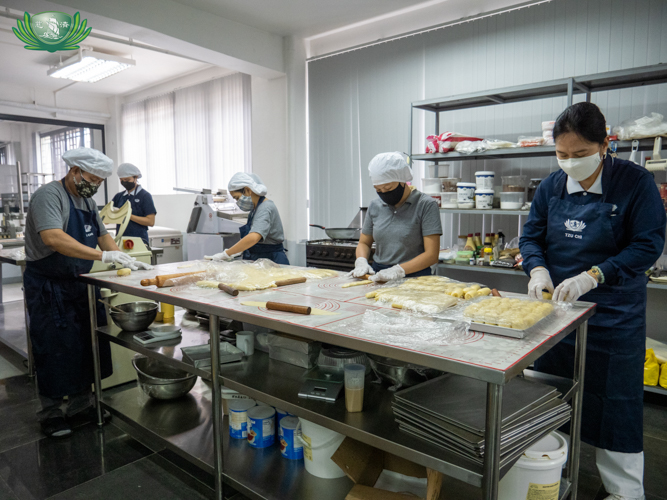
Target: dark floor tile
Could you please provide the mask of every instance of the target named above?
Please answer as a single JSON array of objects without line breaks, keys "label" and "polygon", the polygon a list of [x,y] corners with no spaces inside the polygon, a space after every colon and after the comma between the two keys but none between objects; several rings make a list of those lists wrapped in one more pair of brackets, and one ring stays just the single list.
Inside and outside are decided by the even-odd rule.
[{"label": "dark floor tile", "polygon": [[650,494],[646,494],[646,500],[665,500],[666,497],[662,496],[658,496]]},{"label": "dark floor tile", "polygon": [[79,485],[138,460],[152,453],[151,451],[113,425],[106,426],[103,431],[98,431],[96,426],[90,425],[79,429],[69,438],[61,440],[44,439],[12,449],[0,454],[0,477],[5,481],[20,500],[42,500]]},{"label": "dark floor tile", "polygon": [[599,473],[596,464],[595,451],[595,447],[581,441],[580,456],[580,473],[598,477]]},{"label": "dark floor tile", "polygon": [[38,394],[34,380],[26,375],[23,375],[0,380],[0,410],[25,403],[38,398]]},{"label": "dark floor tile", "polygon": [[645,436],[644,443],[645,467],[644,486],[646,493],[661,498],[667,498],[667,475],[666,471],[667,457],[667,444],[665,441]]},{"label": "dark floor tile", "polygon": [[667,406],[645,402],[644,407],[644,435],[650,437],[660,439],[667,441]]},{"label": "dark floor tile", "polygon": [[18,499],[14,494],[7,484],[1,479],[0,480],[0,500],[18,500]]},{"label": "dark floor tile", "polygon": [[582,472],[579,473],[579,482],[577,490],[578,493],[577,500],[595,500],[602,487],[601,481],[599,477]]},{"label": "dark floor tile", "polygon": [[44,438],[37,419],[36,412],[41,408],[39,400],[33,399],[10,407],[0,407],[0,442],[0,453]]},{"label": "dark floor tile", "polygon": [[163,468],[163,459],[154,455],[128,465],[81,485],[63,492],[55,496],[50,500],[115,500],[119,499],[128,500],[207,500],[207,497],[200,494],[169,472]]},{"label": "dark floor tile", "polygon": [[7,343],[16,351],[27,357],[27,338],[25,328],[25,320],[24,305],[23,301],[16,301],[7,303],[0,304],[0,336],[3,342]]}]

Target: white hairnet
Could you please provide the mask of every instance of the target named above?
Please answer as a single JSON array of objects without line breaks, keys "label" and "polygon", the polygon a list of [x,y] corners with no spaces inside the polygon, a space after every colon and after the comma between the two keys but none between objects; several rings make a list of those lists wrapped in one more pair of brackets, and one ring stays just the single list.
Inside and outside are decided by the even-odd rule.
[{"label": "white hairnet", "polygon": [[412,173],[409,166],[401,153],[397,152],[389,152],[376,155],[370,162],[368,168],[373,185],[379,185],[394,182],[410,182],[413,178]]},{"label": "white hairnet", "polygon": [[234,174],[228,185],[229,192],[242,190],[246,187],[250,188],[252,192],[260,196],[266,196],[268,191],[267,188],[262,181],[257,175],[252,173],[239,172]]},{"label": "white hairnet", "polygon": [[78,166],[83,170],[98,177],[106,179],[112,174],[113,166],[113,161],[103,153],[97,150],[89,148],[79,148],[67,151],[61,156],[65,163],[70,167]]},{"label": "white hairnet", "polygon": [[142,176],[141,171],[134,165],[130,163],[122,163],[117,170],[117,174],[119,178],[133,177],[135,176],[141,178]]}]

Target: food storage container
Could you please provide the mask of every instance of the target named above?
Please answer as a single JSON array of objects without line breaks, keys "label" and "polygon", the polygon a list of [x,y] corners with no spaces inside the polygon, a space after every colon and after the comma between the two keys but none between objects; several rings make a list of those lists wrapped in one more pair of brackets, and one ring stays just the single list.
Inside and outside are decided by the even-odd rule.
[{"label": "food storage container", "polygon": [[525,198],[525,192],[502,192],[501,195],[501,209],[508,210],[518,210],[522,208],[524,204]]},{"label": "food storage container", "polygon": [[518,192],[525,193],[526,183],[527,185],[527,177],[523,175],[517,176],[503,176],[502,178],[503,192]]},{"label": "food storage container", "polygon": [[458,208],[458,192],[442,192],[441,195],[441,208],[451,208],[455,209]]},{"label": "food storage container", "polygon": [[436,177],[427,177],[423,178],[422,177],[423,192],[427,194],[438,194],[442,191],[441,186],[441,182],[440,178]]},{"label": "food storage container", "polygon": [[436,202],[439,208],[441,207],[441,195],[440,193],[438,194],[432,194],[428,195],[431,196]]},{"label": "food storage container", "polygon": [[542,179],[538,178],[533,178],[535,179],[530,179],[530,182],[527,189],[527,202],[531,202],[533,201],[536,190],[540,183],[541,183]]},{"label": "food storage container", "polygon": [[476,209],[480,210],[491,209],[493,208],[494,190],[492,189],[478,189],[475,193]]},{"label": "food storage container", "polygon": [[475,183],[459,182],[457,185],[457,195],[458,208],[467,209],[474,208],[475,204]]},{"label": "food storage container", "polygon": [[450,192],[457,193],[457,184],[462,180],[459,178],[441,178],[441,192]]},{"label": "food storage container", "polygon": [[475,172],[476,184],[476,189],[479,190],[492,190],[494,186],[495,174],[493,171],[479,171]]},{"label": "food storage container", "polygon": [[440,164],[432,164],[426,166],[425,173],[426,177],[430,178],[434,178],[438,177],[441,178],[449,176],[449,163],[442,163]]}]

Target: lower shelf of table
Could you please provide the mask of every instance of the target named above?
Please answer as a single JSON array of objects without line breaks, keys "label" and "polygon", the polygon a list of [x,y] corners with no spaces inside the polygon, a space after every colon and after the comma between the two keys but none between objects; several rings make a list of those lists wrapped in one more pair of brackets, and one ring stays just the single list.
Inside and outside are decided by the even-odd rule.
[{"label": "lower shelf of table", "polygon": [[[121,419],[140,436],[143,435],[160,442],[167,448],[208,473],[215,475],[211,396],[210,387],[199,380],[196,386],[187,396],[171,401],[159,401],[149,398],[136,386],[104,398],[104,405],[117,418]],[[320,500],[343,500],[353,485],[349,478],[332,479],[320,479],[306,472],[302,461],[291,461],[283,458],[276,446],[260,450],[249,447],[246,441],[231,439],[228,432],[227,421],[225,416],[223,434],[223,474],[225,482],[246,496],[255,500],[276,500],[280,499],[305,500],[316,498]]]},{"label": "lower shelf of table", "polygon": [[644,385],[644,391],[659,394],[665,396],[667,396],[667,389],[665,389],[659,386],[650,386]]}]

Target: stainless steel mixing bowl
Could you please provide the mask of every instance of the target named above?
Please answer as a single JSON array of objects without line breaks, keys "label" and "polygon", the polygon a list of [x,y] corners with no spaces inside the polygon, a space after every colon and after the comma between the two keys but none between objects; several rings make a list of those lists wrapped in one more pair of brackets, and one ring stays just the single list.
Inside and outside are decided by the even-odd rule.
[{"label": "stainless steel mixing bowl", "polygon": [[137,373],[139,384],[145,394],[153,398],[165,400],[174,399],[184,396],[192,389],[196,382],[197,376],[170,366],[150,358],[142,356],[133,357],[132,363]]},{"label": "stainless steel mixing bowl", "polygon": [[440,371],[425,367],[410,364],[389,358],[369,354],[368,356],[372,369],[378,378],[393,385],[392,389],[396,390],[413,386],[434,378],[442,374]]},{"label": "stainless steel mixing bowl", "polygon": [[138,301],[115,306],[125,312],[118,312],[113,309],[109,308],[109,313],[114,323],[123,330],[130,332],[136,332],[145,331],[154,320],[157,314],[158,304],[154,302],[144,301]]}]

